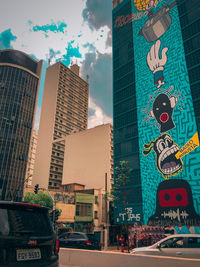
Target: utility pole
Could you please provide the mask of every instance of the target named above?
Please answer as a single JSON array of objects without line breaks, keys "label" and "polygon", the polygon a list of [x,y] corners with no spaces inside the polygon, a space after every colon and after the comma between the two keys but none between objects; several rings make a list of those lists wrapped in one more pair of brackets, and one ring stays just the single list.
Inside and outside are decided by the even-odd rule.
[{"label": "utility pole", "polygon": [[104,248],[107,249],[108,243],[108,228],[107,230],[108,225],[108,221],[107,210],[108,212],[107,201],[108,198],[107,193],[108,193],[107,190],[107,173],[105,173],[105,222],[104,237]]}]

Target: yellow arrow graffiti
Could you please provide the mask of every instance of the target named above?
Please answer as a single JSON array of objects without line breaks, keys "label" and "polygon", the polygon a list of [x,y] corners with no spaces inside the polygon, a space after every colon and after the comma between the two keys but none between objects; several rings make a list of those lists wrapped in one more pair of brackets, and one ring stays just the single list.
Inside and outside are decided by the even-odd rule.
[{"label": "yellow arrow graffiti", "polygon": [[199,147],[200,143],[199,142],[198,132],[196,132],[194,136],[181,148],[180,149],[176,154],[177,155],[175,155],[177,159],[184,157],[186,155],[198,147]]}]

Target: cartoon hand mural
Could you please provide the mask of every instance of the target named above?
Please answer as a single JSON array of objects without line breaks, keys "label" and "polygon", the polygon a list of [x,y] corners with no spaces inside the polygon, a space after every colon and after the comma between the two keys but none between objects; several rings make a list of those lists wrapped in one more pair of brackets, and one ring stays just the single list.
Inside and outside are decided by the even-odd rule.
[{"label": "cartoon hand mural", "polygon": [[159,39],[151,48],[147,55],[147,63],[149,67],[149,69],[153,72],[154,76],[154,84],[158,84],[157,87],[158,88],[162,87],[160,86],[164,84],[165,84],[163,74],[164,67],[167,61],[167,56],[166,54],[168,50],[168,47],[163,48],[162,52],[161,53],[161,58],[159,57],[159,53],[161,42]]}]

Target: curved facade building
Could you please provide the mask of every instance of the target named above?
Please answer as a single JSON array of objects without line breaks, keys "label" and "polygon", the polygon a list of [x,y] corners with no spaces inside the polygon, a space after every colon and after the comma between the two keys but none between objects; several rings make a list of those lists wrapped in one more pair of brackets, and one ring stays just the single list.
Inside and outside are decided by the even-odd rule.
[{"label": "curved facade building", "polygon": [[41,71],[42,67],[42,61],[38,62],[22,52],[14,50],[0,50],[0,200],[22,200],[26,169],[28,158],[29,146],[33,127],[37,101]]}]

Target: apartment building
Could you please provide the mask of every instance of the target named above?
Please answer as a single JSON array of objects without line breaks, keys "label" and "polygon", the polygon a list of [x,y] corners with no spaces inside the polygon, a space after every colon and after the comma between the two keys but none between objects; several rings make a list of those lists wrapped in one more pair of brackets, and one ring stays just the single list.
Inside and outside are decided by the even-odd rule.
[{"label": "apartment building", "polygon": [[79,76],[79,66],[75,64],[69,68],[60,62],[57,62],[47,68],[46,73],[43,99],[38,139],[37,151],[35,165],[33,176],[33,184],[39,183],[41,187],[52,189],[59,189],[62,187],[63,169],[64,154],[66,149],[65,144],[65,137],[71,133],[81,131],[87,129],[88,117],[88,103],[89,87],[88,83]]}]

